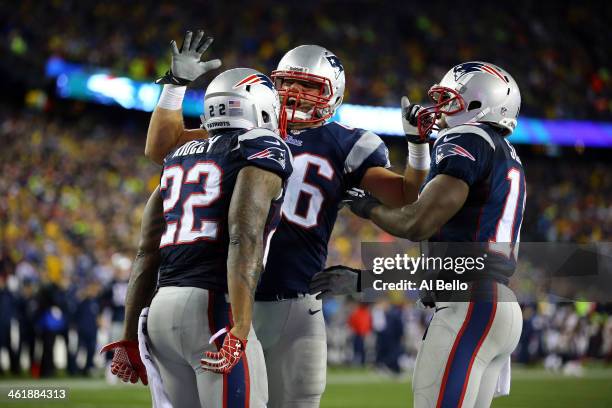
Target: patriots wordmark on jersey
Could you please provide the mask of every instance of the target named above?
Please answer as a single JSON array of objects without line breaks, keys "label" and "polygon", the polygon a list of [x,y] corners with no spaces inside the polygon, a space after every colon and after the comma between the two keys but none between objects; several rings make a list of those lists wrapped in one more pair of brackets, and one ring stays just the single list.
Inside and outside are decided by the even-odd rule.
[{"label": "patriots wordmark on jersey", "polygon": [[498,281],[507,282],[509,276],[514,272],[526,197],[526,186],[524,170],[521,161],[512,145],[496,128],[485,124],[458,126],[442,131],[434,144],[432,165],[425,185],[439,174],[446,174],[463,180],[469,187],[469,194],[463,207],[428,240],[432,242],[474,242],[485,243],[485,248],[488,258],[486,270]]},{"label": "patriots wordmark on jersey", "polygon": [[[227,270],[226,266],[229,240],[227,226],[228,211],[234,187],[239,171],[246,166],[256,166],[274,173],[286,181],[292,172],[291,153],[285,143],[272,131],[265,129],[231,131],[206,139],[191,141],[173,151],[166,157],[160,183],[164,214],[167,226],[160,243],[161,257],[159,286],[188,286],[227,292]],[[268,237],[280,219],[282,197],[272,202],[266,226],[264,242],[268,242]]]},{"label": "patriots wordmark on jersey", "polygon": [[346,190],[359,185],[364,174],[370,167],[389,167],[388,151],[382,140],[374,133],[360,129],[349,128],[334,122],[322,126],[301,131],[291,131],[286,140],[292,152],[294,171],[289,180],[282,210],[282,218],[271,241],[266,267],[258,290],[259,298],[269,295],[289,293],[294,292],[307,293],[312,276],[323,269],[327,258],[327,247],[339,208],[339,204]]}]

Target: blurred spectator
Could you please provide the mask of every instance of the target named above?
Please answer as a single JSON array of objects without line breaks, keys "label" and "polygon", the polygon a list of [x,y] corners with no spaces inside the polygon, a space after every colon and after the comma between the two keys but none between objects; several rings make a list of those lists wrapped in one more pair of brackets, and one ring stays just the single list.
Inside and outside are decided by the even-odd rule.
[{"label": "blurred spectator", "polygon": [[85,362],[84,366],[80,367],[80,372],[85,375],[89,376],[93,367],[94,354],[96,353],[96,342],[98,330],[98,320],[100,313],[99,297],[100,291],[100,287],[99,283],[95,281],[88,282],[79,294],[80,300],[76,309],[75,318],[75,322],[78,338],[77,354],[81,351],[85,351]]},{"label": "blurred spectator", "polygon": [[39,289],[39,309],[37,315],[36,326],[42,342],[42,355],[40,361],[40,377],[50,377],[56,375],[55,356],[55,344],[56,336],[64,331],[67,326],[67,321],[66,317],[59,306],[59,302],[61,298],[60,290],[56,284],[52,283],[46,283]]},{"label": "blurred spectator", "polygon": [[364,366],[366,362],[366,355],[365,340],[372,330],[372,323],[368,304],[358,303],[350,315],[348,320],[348,324],[352,332],[353,350],[353,363],[357,365]]},{"label": "blurred spectator", "polygon": [[382,355],[381,360],[384,368],[390,370],[392,374],[399,375],[401,372],[399,361],[404,351],[403,347],[404,327],[402,301],[396,298],[391,303],[385,314],[385,326],[381,333],[380,339],[382,343],[381,345]]},{"label": "blurred spectator", "polygon": [[8,2],[0,6],[5,40],[0,45],[3,56],[0,69],[15,80],[41,87],[44,63],[50,56],[60,56],[71,61],[110,68],[117,74],[129,75],[138,80],[150,80],[166,71],[169,65],[169,40],[174,39],[180,43],[186,29],[206,28],[206,33],[217,39],[210,53],[211,58],[220,57],[226,67],[249,66],[267,73],[274,69],[283,53],[299,44],[320,44],[338,54],[347,71],[347,102],[398,106],[401,95],[407,94],[412,101],[425,101],[427,89],[455,64],[468,60],[484,60],[499,64],[511,72],[520,85],[524,103],[523,113],[532,116],[555,118],[610,118],[612,111],[612,83],[608,53],[612,35],[606,24],[612,20],[610,8],[575,2],[559,7],[548,7],[546,3],[523,0],[511,4],[512,12],[500,13],[497,4],[481,4],[477,7],[448,7],[446,3],[428,2],[415,7],[409,2],[338,2],[315,0],[299,5],[262,0],[253,5],[245,1],[225,2],[207,2],[205,7],[183,7],[171,2],[134,4],[127,9],[122,1],[111,0],[95,5],[72,1],[42,3],[32,0],[25,0],[16,4]]},{"label": "blurred spectator", "polygon": [[[0,354],[4,350],[6,350],[9,357],[10,369],[13,374],[18,374],[20,370],[19,369],[18,356],[16,351],[13,346],[11,339],[11,324],[16,315],[16,299],[7,287],[7,275],[0,273]],[[4,371],[0,363],[0,375]]]},{"label": "blurred spectator", "polygon": [[30,280],[25,280],[22,285],[17,297],[17,303],[19,327],[19,337],[18,356],[20,356],[24,350],[27,350],[28,360],[30,368],[34,367],[37,363],[35,358],[36,334],[35,328],[36,316],[38,309],[38,300],[35,292],[36,290],[34,283]]}]

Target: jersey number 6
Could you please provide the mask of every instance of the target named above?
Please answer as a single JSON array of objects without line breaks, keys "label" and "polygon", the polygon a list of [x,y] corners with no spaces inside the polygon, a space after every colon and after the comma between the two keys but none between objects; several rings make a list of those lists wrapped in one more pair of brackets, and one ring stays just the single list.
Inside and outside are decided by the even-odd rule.
[{"label": "jersey number 6", "polygon": [[334,172],[333,168],[327,159],[311,154],[305,153],[293,157],[293,172],[289,180],[285,197],[282,209],[283,216],[291,222],[305,228],[311,228],[317,225],[319,215],[324,199],[323,193],[317,185],[307,182],[306,179],[309,171],[312,166],[317,168],[317,175],[329,180],[333,178]]}]

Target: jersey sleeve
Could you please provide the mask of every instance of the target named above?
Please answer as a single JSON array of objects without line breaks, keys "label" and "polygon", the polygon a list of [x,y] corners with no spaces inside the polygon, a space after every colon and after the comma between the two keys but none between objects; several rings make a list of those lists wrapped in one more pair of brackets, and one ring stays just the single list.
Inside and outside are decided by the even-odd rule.
[{"label": "jersey sleeve", "polygon": [[435,174],[446,174],[461,179],[471,186],[476,182],[487,177],[492,161],[494,150],[494,146],[490,137],[475,133],[465,132],[463,133],[449,133],[440,137],[434,148],[432,162],[432,172]]},{"label": "jersey sleeve", "polygon": [[289,149],[282,139],[272,132],[266,129],[254,129],[240,136],[238,140],[239,144],[240,153],[242,157],[248,164],[273,172],[279,176],[284,180],[288,179],[292,172],[292,156]]},{"label": "jersey sleeve", "polygon": [[388,149],[380,137],[371,131],[358,130],[353,137],[353,144],[349,146],[348,152],[344,164],[344,172],[347,183],[350,187],[359,186],[364,175],[369,168],[374,167],[382,167],[386,168],[390,167],[389,154]]}]

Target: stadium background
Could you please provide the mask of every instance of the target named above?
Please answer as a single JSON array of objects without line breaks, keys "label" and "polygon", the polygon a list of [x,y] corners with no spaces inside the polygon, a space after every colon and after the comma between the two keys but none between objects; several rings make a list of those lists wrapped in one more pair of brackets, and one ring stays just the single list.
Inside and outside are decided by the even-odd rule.
[{"label": "stadium background", "polygon": [[[117,335],[122,313],[121,298],[137,242],[140,219],[146,198],[157,182],[160,170],[142,156],[149,113],[64,98],[56,90],[57,78],[45,75],[45,68],[52,57],[149,83],[169,67],[169,39],[180,40],[185,29],[202,27],[217,39],[207,57],[223,59],[224,67],[247,66],[269,73],[286,50],[303,43],[317,43],[334,51],[343,61],[347,74],[346,103],[397,107],[403,93],[415,101],[425,101],[426,90],[453,65],[472,58],[494,62],[514,74],[523,95],[522,117],[560,120],[612,122],[612,83],[609,51],[612,8],[604,3],[532,3],[519,1],[504,5],[435,4],[356,1],[285,3],[267,2],[202,2],[185,8],[175,3],[108,1],[97,4],[73,1],[0,3],[0,18],[2,33],[0,70],[3,86],[0,98],[0,329],[0,391],[19,386],[62,385],[70,388],[69,406],[147,406],[148,394],[142,386],[106,385],[103,356],[96,356],[100,345]],[[556,407],[612,406],[612,307],[588,302],[557,304],[542,301],[524,306],[523,338],[516,352],[512,395],[494,402],[493,406]],[[329,332],[329,381],[322,407],[380,407],[410,406],[410,371],[428,316],[397,294],[382,303],[364,305],[342,298],[326,301],[324,310]],[[529,191],[521,240],[572,242],[610,241],[612,230],[611,134],[607,133],[609,148],[595,148],[581,142],[573,146],[522,144],[517,146],[526,170]],[[330,245],[329,264],[360,265],[360,241],[388,241],[392,237],[342,210]],[[403,138],[382,135],[390,149],[393,168],[401,172],[406,153]],[[198,126],[196,118],[186,118],[187,127]],[[1,395],[2,406],[11,406]]]}]

